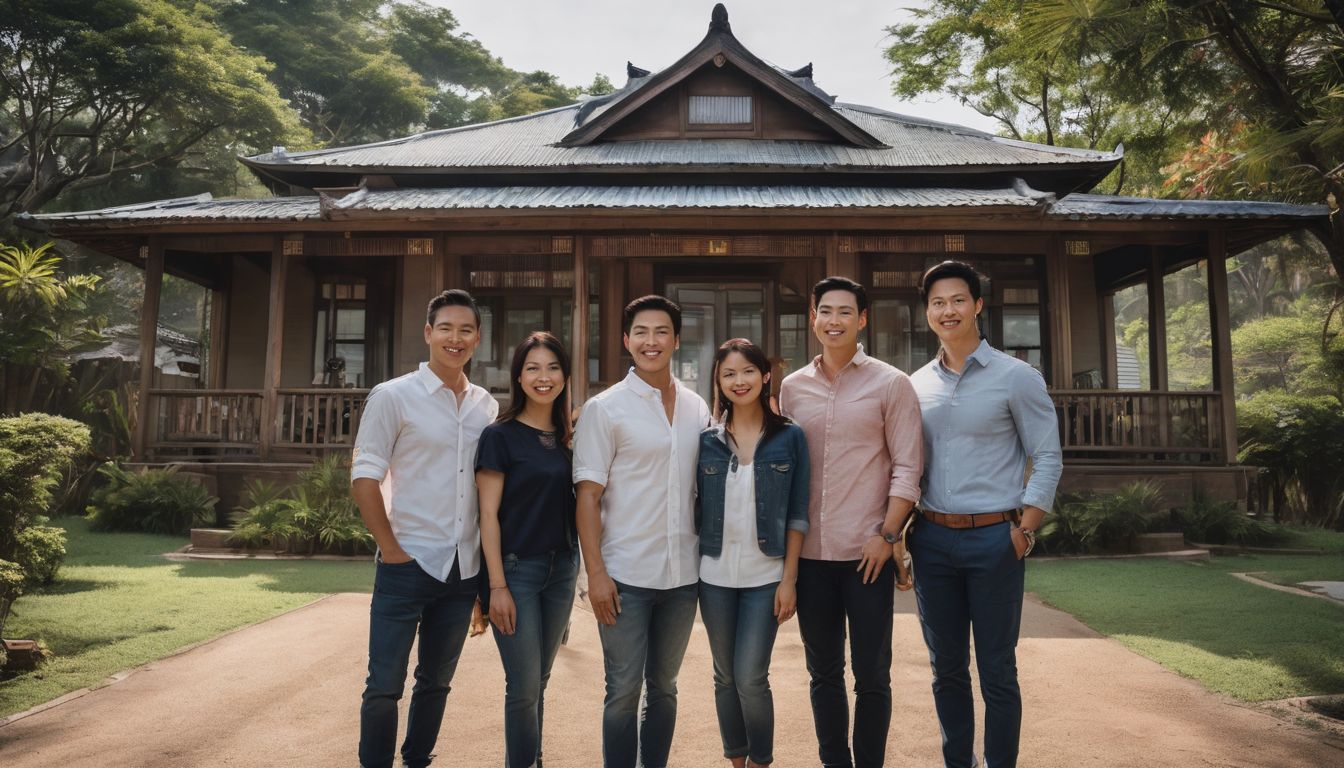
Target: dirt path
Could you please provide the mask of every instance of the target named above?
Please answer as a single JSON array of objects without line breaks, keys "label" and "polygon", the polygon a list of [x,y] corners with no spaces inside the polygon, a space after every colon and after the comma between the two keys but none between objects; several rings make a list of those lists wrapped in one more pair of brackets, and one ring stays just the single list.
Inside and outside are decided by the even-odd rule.
[{"label": "dirt path", "polygon": [[[127,679],[0,728],[0,764],[8,768],[210,766],[353,766],[367,629],[368,595],[338,595],[174,657],[142,667]],[[1031,768],[1201,766],[1284,768],[1344,765],[1344,744],[1211,693],[1087,629],[1069,616],[1032,601],[1027,605],[1019,657],[1025,704],[1022,764]],[[552,678],[546,724],[547,768],[590,768],[600,765],[601,653],[591,615],[576,610],[570,645],[562,649]],[[493,641],[486,636],[469,641],[455,681],[438,747],[440,766],[495,768],[502,763],[502,673]],[[898,598],[893,675],[895,705],[888,766],[938,766],[939,731],[933,714],[928,665],[910,595]],[[817,764],[801,644],[794,620],[780,634],[771,671],[777,711],[776,763],[782,767]],[[681,707],[671,764],[679,768],[722,765],[712,700],[710,661],[703,629],[697,626],[681,675]]]}]

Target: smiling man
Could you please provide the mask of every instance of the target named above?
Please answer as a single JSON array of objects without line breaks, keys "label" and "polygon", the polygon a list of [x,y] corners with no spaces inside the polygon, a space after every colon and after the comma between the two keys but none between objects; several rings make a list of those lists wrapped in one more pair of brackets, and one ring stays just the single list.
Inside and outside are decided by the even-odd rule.
[{"label": "smiling man", "polygon": [[[808,532],[804,539],[797,579],[797,614],[811,680],[810,693],[821,763],[826,768],[870,768],[883,765],[891,711],[891,667],[894,595],[898,570],[903,590],[909,588],[903,562],[892,559],[893,547],[900,548],[900,528],[918,498],[921,469],[921,425],[917,398],[906,374],[865,354],[857,338],[867,323],[867,299],[864,287],[845,277],[828,277],[813,287],[812,322],[823,353],[784,380],[780,395],[781,410],[805,430],[811,470]],[[849,740],[849,711],[844,672],[847,627],[854,680],[855,706],[852,753]]]},{"label": "smiling man", "polygon": [[499,412],[497,403],[483,388],[469,383],[465,368],[480,341],[480,313],[470,293],[449,289],[430,301],[424,333],[430,359],[416,371],[373,387],[364,406],[352,464],[352,492],[365,523],[379,547],[371,608],[368,673],[361,711],[359,757],[362,768],[390,768],[394,762],[398,702],[402,696],[409,655],[418,631],[419,649],[405,738],[400,749],[405,767],[429,766],[442,720],[448,691],[464,642],[477,593],[480,558],[480,532],[473,470],[479,437]]},{"label": "smiling man", "polygon": [[[586,402],[576,428],[573,468],[577,499],[577,526],[588,579],[589,598],[599,624],[606,676],[603,724],[603,755],[606,768],[664,768],[667,764],[677,710],[676,680],[696,614],[699,551],[694,524],[695,475],[700,433],[710,420],[706,402],[671,376],[672,357],[679,345],[681,308],[662,296],[646,296],[627,304],[623,314],[623,341],[634,362],[627,378]],[[639,712],[641,686],[646,687],[643,711]]]},{"label": "smiling man", "polygon": [[[942,731],[944,768],[971,768],[978,763],[973,754],[974,714],[969,666],[969,643],[973,631],[980,685],[985,704],[984,752],[987,768],[1011,768],[1016,765],[1022,707],[1015,662],[1024,586],[1024,558],[1033,546],[1036,532],[1053,499],[1063,469],[1056,414],[1041,374],[1026,363],[993,348],[980,336],[977,318],[983,307],[979,274],[968,264],[947,260],[927,270],[920,285],[928,324],[942,342],[938,356],[912,376],[923,416],[926,463],[919,526],[911,541],[920,618],[932,666],[934,700]],[[1030,458],[1031,478],[1023,482]]]}]

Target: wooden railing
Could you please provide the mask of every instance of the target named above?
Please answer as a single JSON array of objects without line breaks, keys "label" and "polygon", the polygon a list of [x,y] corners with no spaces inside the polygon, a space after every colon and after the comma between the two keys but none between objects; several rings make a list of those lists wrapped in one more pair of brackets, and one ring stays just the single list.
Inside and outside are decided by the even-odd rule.
[{"label": "wooden railing", "polygon": [[149,391],[151,419],[149,451],[152,456],[177,455],[182,456],[217,455],[255,455],[260,442],[262,395],[261,390],[159,389]]},{"label": "wooden railing", "polygon": [[[151,425],[148,458],[195,458],[216,460],[230,458],[256,458],[262,456],[262,435],[265,391],[261,390],[158,389],[149,391]],[[353,445],[362,407],[369,389],[280,389],[276,393],[274,430],[269,433],[272,451],[313,454],[332,449],[350,449]]]},{"label": "wooden railing", "polygon": [[278,389],[276,431],[273,446],[280,449],[298,449],[310,451],[353,447],[361,411],[369,389],[316,389]]},{"label": "wooden railing", "polygon": [[1059,420],[1061,441],[1065,456],[1093,460],[1129,460],[1143,459],[1177,462],[1215,462],[1222,454],[1224,437],[1221,432],[1222,395],[1216,392],[1113,390],[1051,390]]}]

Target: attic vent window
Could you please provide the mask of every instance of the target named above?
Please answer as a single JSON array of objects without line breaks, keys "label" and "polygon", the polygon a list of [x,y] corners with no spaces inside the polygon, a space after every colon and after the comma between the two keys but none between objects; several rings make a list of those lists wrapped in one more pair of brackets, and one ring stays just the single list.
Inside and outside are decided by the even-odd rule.
[{"label": "attic vent window", "polygon": [[691,95],[689,98],[688,123],[692,125],[749,125],[753,123],[752,96],[701,96]]}]

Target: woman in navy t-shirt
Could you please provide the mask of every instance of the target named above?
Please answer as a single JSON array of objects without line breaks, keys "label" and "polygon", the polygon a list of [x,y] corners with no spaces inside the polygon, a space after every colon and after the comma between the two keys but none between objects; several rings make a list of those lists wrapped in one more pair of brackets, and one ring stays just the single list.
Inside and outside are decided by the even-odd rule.
[{"label": "woman in navy t-shirt", "polygon": [[482,549],[488,572],[489,595],[482,602],[488,612],[506,675],[505,708],[506,768],[522,768],[540,763],[543,698],[551,667],[567,627],[575,594],[578,561],[566,386],[570,373],[568,357],[558,338],[547,332],[534,332],[515,349],[510,370],[511,401],[507,409],[481,435],[476,465]]}]

